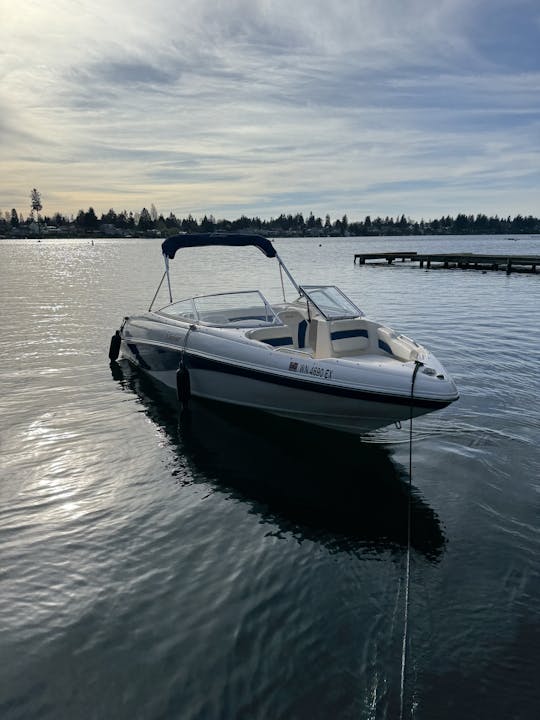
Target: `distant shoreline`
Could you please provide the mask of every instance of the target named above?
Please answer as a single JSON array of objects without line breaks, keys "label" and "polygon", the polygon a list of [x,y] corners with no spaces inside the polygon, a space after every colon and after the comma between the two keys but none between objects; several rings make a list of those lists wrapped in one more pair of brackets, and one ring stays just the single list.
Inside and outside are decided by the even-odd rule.
[{"label": "distant shoreline", "polygon": [[0,217],[0,237],[118,237],[134,237],[163,238],[182,233],[238,232],[259,234],[269,237],[365,237],[483,235],[525,235],[540,234],[540,219],[531,215],[525,216],[518,214],[513,217],[488,216],[484,214],[468,215],[460,213],[454,217],[449,215],[434,219],[417,221],[403,215],[394,217],[365,216],[364,220],[350,221],[347,215],[332,220],[328,213],[324,219],[311,213],[306,217],[301,213],[280,215],[267,220],[243,215],[233,220],[217,219],[211,214],[197,219],[190,214],[186,217],[180,218],[171,212],[166,218],[152,206],[150,212],[145,208],[136,213],[124,211],[117,213],[112,209],[98,217],[91,206],[87,212],[80,210],[76,218],[57,213],[51,217],[37,212],[25,218],[14,209]]},{"label": "distant shoreline", "polygon": [[[310,238],[314,240],[345,238],[374,239],[393,237],[413,237],[420,240],[424,238],[428,239],[434,237],[468,237],[491,236],[504,238],[517,241],[521,237],[540,236],[540,230],[536,232],[525,231],[517,232],[496,232],[492,231],[478,232],[425,232],[421,233],[405,232],[357,234],[349,233],[340,235],[333,233],[316,235],[315,234],[290,231],[278,232],[272,231],[268,232],[248,230],[241,230],[247,234],[260,234],[270,238]],[[0,233],[0,239],[5,240],[28,239],[48,239],[52,240],[63,239],[137,239],[162,240],[171,235],[179,234],[178,231],[168,234],[138,232],[130,233],[108,233],[97,230],[95,231],[76,231],[66,232],[50,231],[30,233],[28,232]]]}]

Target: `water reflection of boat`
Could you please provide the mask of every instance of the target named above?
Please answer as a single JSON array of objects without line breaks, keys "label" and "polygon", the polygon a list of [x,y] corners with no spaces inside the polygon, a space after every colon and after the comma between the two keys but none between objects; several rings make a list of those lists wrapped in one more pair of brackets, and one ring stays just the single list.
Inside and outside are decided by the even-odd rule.
[{"label": "water reflection of boat", "polygon": [[[275,419],[264,413],[193,398],[179,416],[176,396],[127,363],[111,363],[112,375],[127,390],[137,393],[149,418],[165,431],[181,462],[191,469],[192,482],[214,483],[217,489],[251,503],[254,512],[277,524],[281,531],[292,532],[299,540],[310,539],[323,543],[332,550],[353,550],[360,547],[368,547],[378,551],[399,549],[407,543],[407,508],[408,492],[405,469],[394,462],[387,448],[351,436]],[[442,551],[445,541],[437,516],[413,488],[412,503],[412,547],[434,561]]]}]

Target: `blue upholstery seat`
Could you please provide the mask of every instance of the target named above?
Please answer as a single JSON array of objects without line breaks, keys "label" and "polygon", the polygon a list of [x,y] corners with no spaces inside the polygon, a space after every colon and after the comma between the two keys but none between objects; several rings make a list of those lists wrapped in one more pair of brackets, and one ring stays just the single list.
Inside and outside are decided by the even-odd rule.
[{"label": "blue upholstery seat", "polygon": [[308,326],[307,320],[303,319],[298,324],[298,335],[297,344],[299,349],[306,348],[306,334]]},{"label": "blue upholstery seat", "polygon": [[284,323],[292,337],[293,345],[298,349],[305,349],[306,345],[308,324],[301,312],[291,307],[290,309],[284,310],[278,313],[278,318]]},{"label": "blue upholstery seat", "polygon": [[277,347],[289,345],[293,345],[293,338],[290,336],[284,336],[282,337],[275,337],[261,338],[260,337],[261,341],[274,347]]},{"label": "blue upholstery seat", "polygon": [[364,325],[364,321],[360,319],[344,319],[331,322],[330,333],[330,340],[333,353],[338,356],[347,354],[352,355],[366,350],[369,346],[369,335],[368,331]]}]

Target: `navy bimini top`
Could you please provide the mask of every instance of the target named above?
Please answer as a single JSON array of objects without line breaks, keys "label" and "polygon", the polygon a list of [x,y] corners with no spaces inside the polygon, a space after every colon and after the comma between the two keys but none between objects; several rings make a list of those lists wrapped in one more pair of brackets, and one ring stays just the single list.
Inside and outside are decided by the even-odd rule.
[{"label": "navy bimini top", "polygon": [[271,242],[263,236],[254,234],[228,233],[196,233],[192,234],[182,234],[169,237],[162,244],[162,252],[168,258],[173,259],[178,249],[190,247],[217,246],[254,246],[259,248],[267,257],[272,258],[276,256],[276,251]]}]

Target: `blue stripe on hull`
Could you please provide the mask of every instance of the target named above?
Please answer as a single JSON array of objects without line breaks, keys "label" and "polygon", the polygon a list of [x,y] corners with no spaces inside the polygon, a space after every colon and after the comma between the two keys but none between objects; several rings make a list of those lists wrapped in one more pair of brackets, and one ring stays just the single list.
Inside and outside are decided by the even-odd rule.
[{"label": "blue stripe on hull", "polygon": [[[199,356],[188,351],[184,354],[184,361],[187,367],[193,370],[212,371],[228,375],[255,380],[278,386],[325,395],[362,401],[406,406],[410,406],[410,398],[406,396],[399,396],[331,385],[314,380],[310,381],[298,376],[279,375],[268,371],[248,368],[225,361]],[[163,347],[144,342],[140,343],[130,342],[126,338],[126,344],[135,363],[145,371],[153,372],[174,371],[178,370],[183,350]],[[452,400],[434,400],[414,398],[414,407],[429,410],[441,409],[451,404]]]},{"label": "blue stripe on hull", "polygon": [[138,343],[126,341],[126,345],[133,357],[135,361],[143,370],[160,372],[165,371],[177,370],[179,366],[182,354],[181,349],[171,349],[164,347],[143,342]]},{"label": "blue stripe on hull", "polygon": [[[300,377],[291,377],[273,374],[269,372],[239,366],[226,362],[199,356],[187,352],[185,358],[186,365],[189,369],[213,371],[236,376],[243,377],[268,383],[321,394],[365,401],[407,406],[411,404],[410,398],[406,396],[391,396],[386,394],[333,386],[321,382],[304,380]],[[425,408],[431,410],[441,409],[449,405],[451,401],[414,398],[414,407]]]}]

